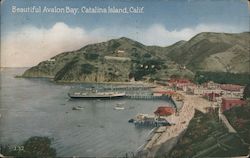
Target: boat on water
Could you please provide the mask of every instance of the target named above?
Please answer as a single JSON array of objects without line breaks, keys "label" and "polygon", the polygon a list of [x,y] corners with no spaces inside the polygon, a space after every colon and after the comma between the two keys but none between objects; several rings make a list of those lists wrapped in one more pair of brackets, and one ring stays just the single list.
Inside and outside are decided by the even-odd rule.
[{"label": "boat on water", "polygon": [[164,118],[161,118],[154,115],[144,114],[137,114],[135,119],[131,119],[127,122],[132,123],[133,123],[137,126],[151,126],[155,127],[164,126],[168,126],[172,125]]},{"label": "boat on water", "polygon": [[117,103],[115,107],[112,109],[117,110],[124,110],[126,108],[124,107],[125,103],[123,102],[119,102],[121,103]]},{"label": "boat on water", "polygon": [[121,106],[120,106],[116,106],[115,105],[114,110],[124,110],[126,108]]},{"label": "boat on water", "polygon": [[74,107],[72,107],[72,110],[80,110],[84,109],[84,107],[78,106]]},{"label": "boat on water", "polygon": [[95,99],[103,99],[107,98],[105,99],[119,98],[124,97],[126,96],[125,92],[120,92],[104,91],[95,91],[91,90],[93,91],[80,91],[72,92],[68,93],[68,96],[72,98],[78,98]]}]

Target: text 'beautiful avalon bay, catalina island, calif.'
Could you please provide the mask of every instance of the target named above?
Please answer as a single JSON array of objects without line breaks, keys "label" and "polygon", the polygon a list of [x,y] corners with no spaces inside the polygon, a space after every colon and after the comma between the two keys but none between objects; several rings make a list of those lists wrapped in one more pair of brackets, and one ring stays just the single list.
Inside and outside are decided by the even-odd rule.
[{"label": "text 'beautiful avalon bay, catalina island, calif.'", "polygon": [[140,6],[119,7],[114,6],[100,7],[94,6],[96,7],[89,7],[85,6],[79,7],[81,8],[67,6],[63,7],[58,7],[56,6],[52,7],[42,6],[38,6],[22,7],[12,6],[11,10],[13,14],[24,13],[37,13],[37,14],[41,13],[62,14],[71,14],[75,15],[80,14],[139,14],[144,13],[144,7]]}]

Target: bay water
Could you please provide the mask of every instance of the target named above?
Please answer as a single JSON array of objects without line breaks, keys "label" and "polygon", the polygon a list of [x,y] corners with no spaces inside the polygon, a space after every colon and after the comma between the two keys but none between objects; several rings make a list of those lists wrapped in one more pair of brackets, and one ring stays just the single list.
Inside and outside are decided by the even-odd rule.
[{"label": "bay water", "polygon": [[[70,99],[67,94],[72,85],[70,84],[57,84],[47,79],[41,79],[15,78],[14,75],[21,75],[25,70],[25,68],[7,68],[0,71],[1,78],[0,85],[0,113],[2,117],[0,119],[0,144],[17,145],[22,143],[29,138],[33,136],[46,136],[52,139],[52,146],[57,150],[57,156],[82,156],[86,157],[91,156],[101,157],[110,156],[124,156],[128,153],[132,153],[136,151],[138,147],[145,143],[149,133],[152,128],[138,128],[127,121],[139,113],[147,113],[152,114],[159,105],[168,104],[164,101],[148,100],[131,100],[127,99],[111,100],[88,100]],[[121,103],[125,105],[125,110],[114,110],[114,106]],[[76,106],[82,106],[83,110],[71,110]],[[82,86],[91,86],[88,84],[82,84]]]}]

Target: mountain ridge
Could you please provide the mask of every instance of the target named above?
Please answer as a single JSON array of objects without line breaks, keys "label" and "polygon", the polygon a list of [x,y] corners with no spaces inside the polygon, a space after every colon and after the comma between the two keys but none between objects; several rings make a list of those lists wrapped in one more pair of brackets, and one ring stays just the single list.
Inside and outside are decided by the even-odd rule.
[{"label": "mountain ridge", "polygon": [[[225,72],[242,73],[249,72],[249,68],[246,68],[249,63],[249,52],[248,41],[250,41],[249,32],[235,34],[206,32],[198,34],[189,40],[187,41],[179,41],[167,47],[153,46],[147,46],[134,40],[124,37],[94,44],[87,45],[75,51],[65,52],[59,54],[46,61],[41,62],[37,65],[24,72],[23,77],[49,77],[54,78],[55,81],[74,82],[127,82],[134,79],[139,80],[144,79],[148,79],[152,80],[169,77],[182,77],[193,78],[195,71],[206,71]],[[222,59],[225,55],[226,59]]]}]

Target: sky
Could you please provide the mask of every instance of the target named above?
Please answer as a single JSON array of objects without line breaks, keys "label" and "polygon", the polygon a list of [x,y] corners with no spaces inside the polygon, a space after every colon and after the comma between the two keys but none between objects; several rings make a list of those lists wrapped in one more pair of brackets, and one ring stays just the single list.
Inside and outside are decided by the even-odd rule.
[{"label": "sky", "polygon": [[[28,67],[33,66],[44,60],[46,60],[62,52],[76,50],[88,44],[100,42],[115,38],[127,37],[147,45],[151,45],[168,46],[182,40],[188,40],[198,33],[205,32],[217,32],[236,33],[249,31],[249,12],[247,4],[247,0],[153,0],[59,0],[3,0],[1,3],[1,67]],[[108,8],[109,6],[119,8],[130,8],[143,7],[143,12],[135,14],[131,12],[127,14],[123,13],[116,14],[92,13],[82,13],[81,7],[91,8],[95,7],[100,8]],[[64,8],[68,7],[73,8],[78,8],[77,14],[63,12],[59,13],[49,13],[43,12],[44,7],[49,8]],[[20,13],[14,12],[13,7],[20,8],[34,7],[38,8],[41,7],[41,11],[37,13],[30,12]]]}]

